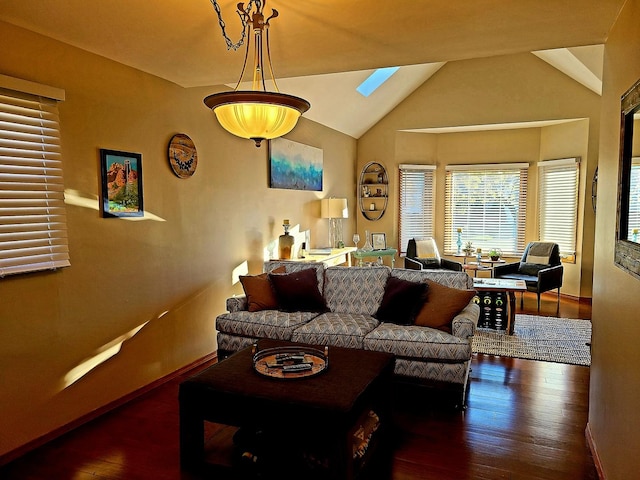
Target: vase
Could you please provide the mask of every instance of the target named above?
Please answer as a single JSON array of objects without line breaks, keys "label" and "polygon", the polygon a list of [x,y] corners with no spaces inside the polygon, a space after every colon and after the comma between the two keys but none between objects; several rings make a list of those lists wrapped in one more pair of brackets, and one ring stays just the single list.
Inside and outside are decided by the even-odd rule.
[{"label": "vase", "polygon": [[284,234],[279,236],[278,249],[279,247],[279,259],[284,260],[291,259],[292,249],[294,242],[293,236],[289,234],[289,229],[290,225],[288,220],[284,220],[283,224],[284,230]]},{"label": "vase", "polygon": [[372,243],[371,245],[369,232],[367,229],[365,232],[365,243],[362,248],[362,251],[368,252],[373,250]]}]

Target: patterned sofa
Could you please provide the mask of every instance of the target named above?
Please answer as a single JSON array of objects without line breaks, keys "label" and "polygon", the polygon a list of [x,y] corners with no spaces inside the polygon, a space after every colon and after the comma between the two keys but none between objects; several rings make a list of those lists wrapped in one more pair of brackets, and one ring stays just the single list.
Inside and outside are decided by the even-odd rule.
[{"label": "patterned sofa", "polygon": [[243,295],[227,299],[227,312],[216,318],[218,353],[221,358],[252,344],[259,338],[268,338],[320,345],[326,345],[389,352],[396,355],[395,374],[398,379],[432,385],[452,387],[462,394],[462,406],[465,402],[472,353],[471,339],[475,332],[480,312],[479,306],[471,300],[453,319],[450,333],[437,329],[412,324],[406,325],[380,321],[374,317],[383,298],[389,276],[413,282],[434,282],[451,288],[469,290],[473,288],[473,281],[466,273],[441,270],[429,270],[419,271],[385,267],[325,267],[323,263],[271,261],[265,263],[265,273],[283,266],[287,273],[315,268],[319,287],[328,308],[324,313],[312,312],[265,310],[251,312],[247,310],[247,298]]}]

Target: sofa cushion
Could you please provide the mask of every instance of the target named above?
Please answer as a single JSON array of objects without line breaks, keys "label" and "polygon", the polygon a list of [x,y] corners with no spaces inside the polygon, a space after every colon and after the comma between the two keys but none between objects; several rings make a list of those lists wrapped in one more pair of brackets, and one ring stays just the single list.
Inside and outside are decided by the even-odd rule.
[{"label": "sofa cushion", "polygon": [[318,316],[309,322],[295,329],[291,339],[292,341],[318,345],[329,345],[350,348],[356,348],[363,349],[363,338],[376,327],[379,323],[376,319],[369,315],[327,312]]},{"label": "sofa cushion", "polygon": [[392,323],[382,323],[363,338],[364,349],[392,353],[399,357],[425,360],[456,361],[463,361],[471,358],[471,345],[468,339],[459,338],[439,330],[412,325],[399,325]]},{"label": "sofa cushion", "polygon": [[304,312],[300,311],[291,313],[274,310],[264,310],[256,312],[241,311],[225,313],[218,316],[216,320],[216,329],[221,332],[235,335],[262,338],[267,338],[285,340],[290,340],[294,329],[314,318],[318,314],[313,312]]},{"label": "sofa cushion", "polygon": [[366,315],[374,315],[380,305],[384,292],[387,279],[390,273],[390,269],[384,266],[378,267],[341,267],[337,266],[327,268],[325,273],[324,294],[329,310],[333,312],[344,313],[354,313]]},{"label": "sofa cushion", "polygon": [[325,302],[318,288],[318,282],[315,269],[306,269],[296,272],[275,275],[271,274],[270,277],[272,283],[277,297],[279,308],[284,311],[291,312],[301,311],[308,312],[323,312],[327,310]]},{"label": "sofa cushion", "polygon": [[451,325],[454,317],[466,307],[476,294],[476,290],[465,290],[448,287],[435,282],[427,280],[428,288],[426,294],[426,300],[423,304],[416,317],[414,323],[419,326],[430,327],[451,333],[452,329]]},{"label": "sofa cushion", "polygon": [[379,321],[390,322],[406,325],[411,324],[424,301],[427,288],[427,284],[414,282],[409,281],[394,277],[389,277],[387,280],[383,297],[375,316]]}]

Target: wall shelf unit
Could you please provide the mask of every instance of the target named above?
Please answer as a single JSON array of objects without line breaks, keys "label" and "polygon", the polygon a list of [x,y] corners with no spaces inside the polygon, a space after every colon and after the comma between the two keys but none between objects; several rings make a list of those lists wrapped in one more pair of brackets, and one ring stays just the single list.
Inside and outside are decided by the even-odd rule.
[{"label": "wall shelf unit", "polygon": [[369,162],[363,168],[361,172],[358,187],[358,194],[360,211],[365,218],[372,221],[379,220],[384,214],[387,208],[389,192],[389,181],[387,172],[384,166],[377,162]]}]

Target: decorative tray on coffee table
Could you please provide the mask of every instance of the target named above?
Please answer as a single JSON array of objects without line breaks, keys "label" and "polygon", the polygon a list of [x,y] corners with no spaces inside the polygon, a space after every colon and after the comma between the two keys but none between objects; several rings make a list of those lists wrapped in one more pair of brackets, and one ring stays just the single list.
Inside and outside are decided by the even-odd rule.
[{"label": "decorative tray on coffee table", "polygon": [[253,365],[255,370],[260,374],[268,377],[284,379],[307,378],[321,373],[328,368],[328,347],[324,347],[324,351],[312,347],[302,346],[293,346],[269,348],[257,351],[257,345],[253,345]]}]

